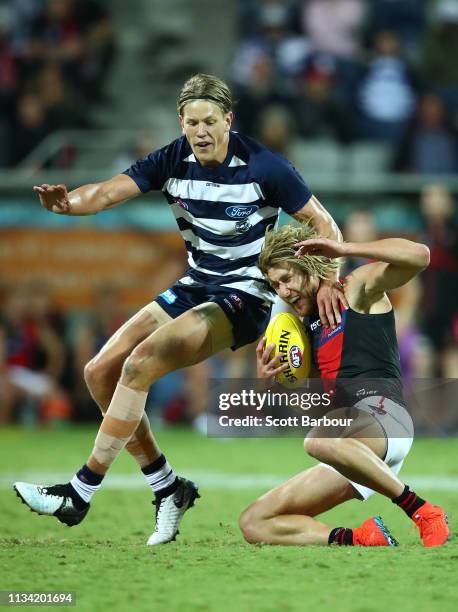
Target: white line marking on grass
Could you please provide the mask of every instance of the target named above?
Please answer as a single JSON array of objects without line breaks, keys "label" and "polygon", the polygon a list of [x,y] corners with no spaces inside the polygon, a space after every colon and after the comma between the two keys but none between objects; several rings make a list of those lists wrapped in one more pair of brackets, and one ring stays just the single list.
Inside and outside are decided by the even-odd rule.
[{"label": "white line marking on grass", "polygon": [[[269,489],[285,481],[293,475],[257,474],[226,474],[218,472],[194,471],[184,471],[182,475],[194,481],[200,486],[212,489],[226,490]],[[70,473],[52,473],[27,471],[15,473],[0,474],[0,488],[8,488],[16,481],[22,481],[45,485],[68,482]],[[458,491],[458,477],[454,476],[434,475],[402,475],[405,480],[414,489],[421,489],[447,491]],[[111,489],[140,489],[148,487],[144,478],[139,474],[109,474],[106,478],[103,487]]]}]

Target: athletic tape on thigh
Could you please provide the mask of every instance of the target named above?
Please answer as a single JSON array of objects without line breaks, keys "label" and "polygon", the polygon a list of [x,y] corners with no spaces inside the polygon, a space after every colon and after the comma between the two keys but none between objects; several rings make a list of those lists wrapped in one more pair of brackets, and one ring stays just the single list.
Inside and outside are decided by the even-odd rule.
[{"label": "athletic tape on thigh", "polygon": [[156,320],[159,325],[161,326],[166,323],[174,319],[156,302],[151,302],[144,307],[144,310],[149,312]]}]

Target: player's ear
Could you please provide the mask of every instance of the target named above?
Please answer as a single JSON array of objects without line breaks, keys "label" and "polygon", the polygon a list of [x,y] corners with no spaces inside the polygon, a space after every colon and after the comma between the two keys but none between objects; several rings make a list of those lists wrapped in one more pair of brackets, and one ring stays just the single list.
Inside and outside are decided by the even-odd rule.
[{"label": "player's ear", "polygon": [[231,126],[233,119],[233,113],[231,110],[228,114],[227,112],[225,119],[226,123],[226,130],[227,132],[230,131]]},{"label": "player's ear", "polygon": [[185,134],[184,125],[183,117],[180,115],[178,115],[178,120],[183,134]]}]

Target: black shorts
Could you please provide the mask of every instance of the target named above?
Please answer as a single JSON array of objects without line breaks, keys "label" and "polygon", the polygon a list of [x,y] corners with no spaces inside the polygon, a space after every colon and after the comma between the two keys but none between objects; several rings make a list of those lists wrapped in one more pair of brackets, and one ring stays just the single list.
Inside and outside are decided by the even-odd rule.
[{"label": "black shorts", "polygon": [[190,284],[178,282],[159,295],[155,300],[173,319],[192,308],[207,302],[213,302],[219,305],[231,322],[235,343],[231,348],[235,350],[258,339],[264,333],[270,318],[271,304],[240,290],[217,285],[199,283],[194,281]]}]

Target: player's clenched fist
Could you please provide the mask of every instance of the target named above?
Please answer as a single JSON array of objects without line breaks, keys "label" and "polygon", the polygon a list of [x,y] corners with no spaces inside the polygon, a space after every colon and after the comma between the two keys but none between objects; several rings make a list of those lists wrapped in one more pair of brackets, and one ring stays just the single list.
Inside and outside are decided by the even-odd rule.
[{"label": "player's clenched fist", "polygon": [[59,214],[70,214],[70,203],[66,186],[62,184],[57,185],[41,184],[43,185],[33,187],[33,190],[38,193],[42,207],[43,207],[52,212]]}]

